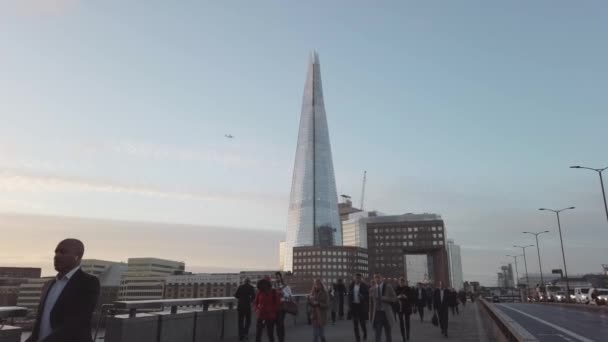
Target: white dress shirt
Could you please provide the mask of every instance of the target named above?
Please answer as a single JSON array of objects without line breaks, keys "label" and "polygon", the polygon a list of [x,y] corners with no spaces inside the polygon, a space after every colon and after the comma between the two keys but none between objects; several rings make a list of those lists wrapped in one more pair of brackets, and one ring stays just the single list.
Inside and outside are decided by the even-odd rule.
[{"label": "white dress shirt", "polygon": [[359,293],[360,289],[360,285],[359,284],[355,284],[353,290],[353,303],[358,304],[360,303]]},{"label": "white dress shirt", "polygon": [[440,289],[440,302],[443,303],[444,299],[443,301],[444,295],[444,291],[445,291],[444,289]]},{"label": "white dress shirt", "polygon": [[43,340],[52,333],[52,329],[50,320],[51,312],[62,293],[69,281],[75,273],[77,271],[81,268],[78,266],[65,275],[60,279],[57,278],[51,286],[50,284],[50,289],[47,291],[47,295],[41,319],[40,325],[38,342]]}]

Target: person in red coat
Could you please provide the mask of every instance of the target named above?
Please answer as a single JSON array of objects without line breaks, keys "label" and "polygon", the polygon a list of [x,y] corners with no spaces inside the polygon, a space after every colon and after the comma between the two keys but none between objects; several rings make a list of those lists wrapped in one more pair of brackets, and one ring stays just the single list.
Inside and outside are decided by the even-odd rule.
[{"label": "person in red coat", "polygon": [[265,327],[267,333],[269,342],[274,342],[274,326],[279,312],[281,308],[281,300],[278,292],[272,288],[271,280],[263,279],[257,282],[258,292],[254,301],[254,308],[257,317],[256,332],[256,342],[261,342],[263,332]]}]

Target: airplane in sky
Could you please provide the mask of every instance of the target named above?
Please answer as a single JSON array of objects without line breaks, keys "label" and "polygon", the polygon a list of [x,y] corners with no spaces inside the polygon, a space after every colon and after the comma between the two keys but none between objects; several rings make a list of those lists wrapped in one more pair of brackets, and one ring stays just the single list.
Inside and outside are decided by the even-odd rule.
[{"label": "airplane in sky", "polygon": [[225,136],[224,134],[225,138],[232,139],[234,139],[234,136],[230,134],[225,134]]}]

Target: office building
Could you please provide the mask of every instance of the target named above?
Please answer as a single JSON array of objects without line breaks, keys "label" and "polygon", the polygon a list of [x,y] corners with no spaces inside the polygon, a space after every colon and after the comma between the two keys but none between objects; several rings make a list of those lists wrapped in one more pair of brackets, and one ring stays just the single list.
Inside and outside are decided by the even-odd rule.
[{"label": "office building", "polygon": [[167,276],[183,273],[186,265],[182,262],[153,258],[128,258],[127,271],[122,274],[118,298],[125,301],[132,300],[147,300],[162,299],[164,294],[164,287]]},{"label": "office building", "polygon": [[293,248],[301,246],[342,246],[342,235],[338,209],[337,195],[331,148],[323,95],[319,59],[317,54],[313,53],[310,60],[307,78],[305,84],[299,130],[288,213],[288,218],[285,245],[285,258],[283,264],[283,270],[288,271],[292,269],[293,263]]},{"label": "office building", "polygon": [[0,267],[0,306],[17,306],[20,285],[26,282],[30,279],[40,278],[41,274],[41,268],[5,267]]},{"label": "office building", "polygon": [[[245,278],[249,278],[251,282],[251,284],[255,286],[256,283],[260,280],[266,277],[269,277],[274,280],[276,272],[278,272],[281,270],[259,270],[257,271],[241,271],[239,274],[239,284],[243,283],[245,279]],[[282,270],[281,273],[283,273]]]},{"label": "office building", "polygon": [[358,210],[342,217],[343,245],[346,246],[352,246],[368,249],[367,228],[368,218],[373,217],[382,216],[382,214],[376,211],[364,211]]},{"label": "office building", "polygon": [[41,268],[14,267],[0,267],[0,278],[41,278]]},{"label": "office building", "polygon": [[170,299],[197,298],[232,297],[239,285],[239,281],[240,277],[238,273],[210,273],[208,274],[198,274],[176,275],[168,276],[166,280],[164,299]]},{"label": "office building", "polygon": [[[460,246],[455,244],[453,239],[447,239],[448,246],[449,269],[450,273],[450,281],[453,288],[459,291],[463,289],[464,282],[463,281],[463,274],[461,256],[461,250]],[[510,278],[513,279],[513,277]]]},{"label": "office building", "polygon": [[439,280],[446,286],[450,286],[449,263],[446,246],[446,233],[443,221],[439,215],[433,214],[413,214],[370,217],[366,219],[367,223],[367,240],[369,256],[369,269],[371,274],[378,272],[390,280],[396,281],[400,277],[404,276],[412,286],[422,280],[436,285]]},{"label": "office building", "polygon": [[17,306],[24,307],[30,311],[30,315],[34,316],[37,311],[41,296],[43,287],[47,282],[52,281],[55,277],[46,277],[42,278],[35,278],[29,279],[25,282],[20,285],[18,298],[17,302]]},{"label": "office building", "polygon": [[284,267],[285,259],[285,245],[286,247],[285,241],[280,241],[279,246],[279,269],[282,270],[286,267]]},{"label": "office building", "polygon": [[126,267],[127,265],[126,263],[122,263],[118,262],[110,261],[95,259],[83,259],[81,262],[81,270],[87,273],[98,277],[102,274],[113,265],[122,265]]},{"label": "office building", "polygon": [[368,260],[368,255],[367,250],[359,247],[343,246],[322,247],[318,246],[308,246],[304,247],[295,247],[293,251],[294,257],[293,274],[288,282],[296,293],[308,293],[311,289],[313,280],[317,278],[321,279],[325,285],[330,285],[339,279],[343,279],[348,284],[356,273],[361,273],[365,279],[369,279]]}]

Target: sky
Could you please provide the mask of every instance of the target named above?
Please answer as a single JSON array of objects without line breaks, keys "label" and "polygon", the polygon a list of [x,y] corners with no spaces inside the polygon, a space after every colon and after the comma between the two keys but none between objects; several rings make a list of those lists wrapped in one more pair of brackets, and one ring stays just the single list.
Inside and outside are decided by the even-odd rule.
[{"label": "sky", "polygon": [[[608,229],[597,174],[567,168],[571,165],[608,167],[607,135],[608,119],[608,46],[603,43],[608,33],[608,4],[602,1],[520,1],[498,2],[476,1],[388,1],[373,5],[366,1],[248,2],[154,1],[2,0],[0,10],[0,265],[38,265],[49,275],[53,245],[65,236],[82,237],[91,248],[89,257],[123,260],[141,255],[181,259],[196,270],[278,267],[278,243],[284,234],[303,87],[310,50],[319,52],[338,193],[351,195],[358,206],[363,170],[368,170],[365,207],[387,213],[430,212],[442,214],[450,237],[461,245],[465,279],[494,284],[499,267],[510,260],[504,255],[518,253],[510,246],[535,242],[521,231],[552,231],[540,239],[544,269],[562,268],[555,216],[538,208],[578,207],[562,215],[563,236],[569,273],[599,272],[608,259]],[[243,257],[240,251],[259,239],[259,250]],[[533,251],[528,249],[529,272],[539,272]],[[205,250],[225,246],[213,255]]]}]

